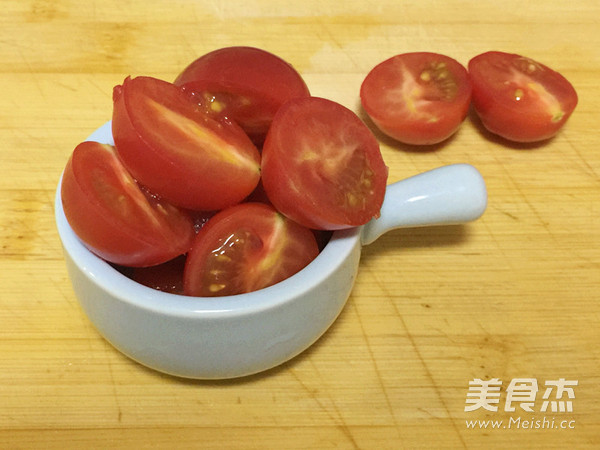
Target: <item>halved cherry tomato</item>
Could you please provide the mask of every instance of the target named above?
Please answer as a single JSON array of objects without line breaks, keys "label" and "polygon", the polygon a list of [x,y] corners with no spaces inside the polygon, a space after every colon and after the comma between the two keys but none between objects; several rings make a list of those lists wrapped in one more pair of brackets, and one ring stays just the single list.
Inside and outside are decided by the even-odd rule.
[{"label": "halved cherry tomato", "polygon": [[300,74],[288,63],[276,55],[257,48],[236,46],[219,49],[206,54],[193,62],[178,76],[174,83],[193,93],[196,100],[206,111],[221,117],[225,116],[239,124],[257,144],[261,144],[275,113],[284,102],[292,98],[310,96],[309,90]]},{"label": "halved cherry tomato", "polygon": [[155,193],[182,207],[201,210],[217,210],[240,202],[254,190],[260,178],[260,156],[258,150],[239,126],[232,123],[215,120],[198,109],[189,99],[182,89],[171,83],[149,77],[126,78],[123,84],[114,89],[114,104],[112,128],[116,148],[124,164],[136,179]]},{"label": "halved cherry tomato", "polygon": [[109,262],[130,266],[148,266],[162,263],[188,251],[195,235],[191,219],[185,212],[142,190],[123,166],[112,146],[89,141],[79,144],[75,149],[65,168],[62,179],[61,194],[64,212],[71,227],[77,235],[90,250]]},{"label": "halved cherry tomato", "polygon": [[471,97],[471,87],[466,69],[454,59],[441,54],[425,52],[417,52],[397,55],[384,61],[373,68],[363,81],[360,92],[361,102],[365,111],[382,132],[401,142],[416,145],[427,145],[442,142],[456,132],[468,113]]},{"label": "halved cherry tomato", "polygon": [[335,102],[317,97],[289,100],[276,114],[264,144],[262,156],[262,180],[264,188],[273,205],[285,215],[309,228],[335,230],[361,225],[378,216],[384,197],[387,179],[387,169],[381,155],[379,145],[373,134],[354,112]]},{"label": "halved cherry tomato", "polygon": [[262,203],[243,203],[219,212],[200,230],[188,255],[184,272],[184,291],[186,295],[207,297],[239,294],[254,291],[274,284],[296,273],[310,263],[320,253],[312,231],[286,218],[270,206]]},{"label": "halved cherry tomato", "polygon": [[578,102],[577,94],[570,82],[559,73],[540,63],[520,55],[494,51],[490,51],[476,56],[469,62],[468,67],[473,86],[473,105],[484,126],[490,131],[512,141],[523,142],[532,142],[544,140],[553,137],[572,114]]}]

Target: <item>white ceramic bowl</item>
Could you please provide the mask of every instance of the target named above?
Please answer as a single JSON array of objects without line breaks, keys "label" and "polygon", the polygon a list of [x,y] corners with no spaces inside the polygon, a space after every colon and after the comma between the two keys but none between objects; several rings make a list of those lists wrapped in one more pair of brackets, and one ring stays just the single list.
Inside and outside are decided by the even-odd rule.
[{"label": "white ceramic bowl", "polygon": [[[87,316],[103,337],[124,354],[146,366],[171,375],[199,379],[224,379],[254,374],[276,366],[292,358],[310,346],[329,328],[343,308],[352,289],[359,265],[361,247],[372,242],[383,233],[393,228],[464,223],[478,218],[486,209],[487,197],[485,185],[478,171],[470,165],[457,164],[442,167],[388,186],[380,218],[360,227],[336,232],[317,258],[299,273],[273,286],[248,294],[215,298],[198,298],[165,293],[141,285],[128,278],[85,248],[70,227],[64,215],[60,194],[60,182],[56,192],[55,214],[68,271],[75,294]],[[109,122],[87,139],[113,144]]]}]

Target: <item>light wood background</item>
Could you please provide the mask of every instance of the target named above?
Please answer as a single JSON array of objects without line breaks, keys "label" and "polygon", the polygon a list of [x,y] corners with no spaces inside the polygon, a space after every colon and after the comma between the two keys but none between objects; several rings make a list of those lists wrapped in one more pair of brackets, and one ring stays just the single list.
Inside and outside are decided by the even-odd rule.
[{"label": "light wood background", "polygon": [[[262,449],[533,448],[600,448],[599,346],[600,288],[600,3],[594,0],[494,1],[305,0],[301,2],[156,0],[133,1],[2,0],[0,7],[0,322],[0,448],[258,448]],[[560,71],[574,84],[581,102],[561,135],[541,146],[510,146],[484,132],[474,117],[468,118],[454,139],[427,151],[397,145],[379,135],[392,182],[444,164],[467,162],[478,168],[487,182],[490,204],[483,218],[469,225],[390,232],[365,249],[355,289],[338,321],[320,341],[301,356],[269,372],[239,380],[219,382],[186,381],[155,373],[125,358],[100,337],[83,314],[69,284],[53,219],[53,200],[56,184],[72,148],[111,117],[111,90],[128,75],[150,75],[171,80],[192,60],[210,50],[229,45],[255,45],[284,57],[303,74],[313,94],[338,101],[360,113],[358,94],[361,80],[375,64],[395,54],[410,51],[436,51],[465,63],[476,54],[493,49],[525,54]],[[464,412],[470,380],[503,380],[499,410]],[[577,380],[571,412],[540,412],[545,381],[558,379]],[[536,379],[540,387],[533,412],[504,412],[507,384],[518,378]],[[550,420],[558,428],[517,429],[516,420]],[[466,420],[502,420],[506,428],[468,429]]]}]

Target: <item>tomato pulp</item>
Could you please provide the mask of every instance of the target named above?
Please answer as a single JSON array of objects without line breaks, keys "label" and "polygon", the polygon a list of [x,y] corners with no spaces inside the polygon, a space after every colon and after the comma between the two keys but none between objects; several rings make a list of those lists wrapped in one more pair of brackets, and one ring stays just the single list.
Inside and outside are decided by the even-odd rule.
[{"label": "tomato pulp", "polygon": [[112,129],[116,148],[124,164],[135,179],[155,193],[181,207],[198,210],[217,210],[240,202],[254,190],[260,178],[260,153],[241,128],[233,123],[215,120],[200,110],[180,88],[171,83],[149,77],[138,77],[133,79],[127,78],[121,86],[115,87]]},{"label": "tomato pulp", "polygon": [[310,95],[309,89],[300,74],[291,65],[281,58],[264,50],[252,47],[237,46],[219,49],[206,54],[191,63],[176,79],[174,83],[185,88],[206,111],[216,116],[229,118],[239,124],[253,140],[256,144],[262,144],[273,117],[281,105],[291,98],[306,97]]},{"label": "tomato pulp", "polygon": [[262,183],[269,199],[278,210],[288,217],[309,228],[333,230],[359,226],[378,216],[385,193],[387,178],[387,168],[382,158],[377,140],[369,129],[352,111],[337,103],[323,98],[310,97],[290,100],[277,112],[266,138],[262,154]]},{"label": "tomato pulp", "polygon": [[64,170],[61,188],[61,194],[64,212],[71,227],[77,235],[90,250],[109,262],[130,266],[149,266],[165,262],[188,251],[194,237],[194,230],[191,218],[183,211],[141,189],[121,163],[113,147],[95,142],[83,142],[76,147]]},{"label": "tomato pulp", "polygon": [[312,231],[284,217],[271,206],[266,204],[249,202],[240,204],[219,212],[200,230],[189,253],[184,270],[184,291],[186,295],[207,297],[239,294],[254,291],[274,284],[296,273],[310,263],[320,252]]},{"label": "tomato pulp", "polygon": [[520,55],[494,51],[477,55],[469,63],[468,67],[473,86],[473,105],[484,126],[491,132],[513,141],[522,142],[532,142],[544,140],[553,137],[564,125],[576,107],[578,100],[576,92],[570,82],[559,73],[540,63]]},{"label": "tomato pulp", "polygon": [[435,53],[417,52],[397,55],[384,61],[373,68],[363,81],[360,92],[361,102],[365,111],[379,129],[387,135],[401,142],[416,145],[436,144],[446,139],[455,133],[467,115],[471,99],[471,87],[467,70],[459,63],[450,57]]}]

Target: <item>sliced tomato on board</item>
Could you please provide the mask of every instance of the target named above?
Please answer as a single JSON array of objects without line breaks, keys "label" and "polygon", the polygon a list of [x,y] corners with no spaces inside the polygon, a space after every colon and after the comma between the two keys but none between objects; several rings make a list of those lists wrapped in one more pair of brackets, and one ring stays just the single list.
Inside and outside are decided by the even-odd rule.
[{"label": "sliced tomato on board", "polygon": [[257,148],[238,125],[228,122],[215,120],[200,110],[180,88],[171,83],[150,77],[126,78],[123,85],[115,87],[112,129],[116,148],[124,164],[136,179],[155,193],[182,207],[199,210],[217,210],[238,203],[250,194],[257,185],[260,177],[260,155]]},{"label": "sliced tomato on board", "polygon": [[188,255],[184,272],[184,291],[186,295],[207,297],[239,294],[250,292],[270,286],[291,276],[309,264],[320,252],[312,231],[286,218],[269,205],[249,202],[237,205],[219,212],[200,230]]},{"label": "sliced tomato on board", "polygon": [[354,112],[333,101],[317,97],[289,100],[276,114],[264,144],[262,155],[262,184],[272,204],[286,216],[309,228],[335,230],[361,225],[378,216],[384,196],[387,180],[387,168],[383,160],[377,140],[369,129]]},{"label": "sliced tomato on board", "polygon": [[109,145],[88,141],[80,144],[76,147],[64,170],[61,188],[61,196],[65,215],[72,229],[90,250],[109,262],[130,266],[148,266],[161,263],[188,252],[195,234],[192,222],[188,214],[140,188],[121,163],[113,147]]},{"label": "sliced tomato on board", "polygon": [[206,111],[217,116],[226,117],[238,123],[256,143],[261,144],[274,115],[282,104],[293,98],[310,96],[309,89],[301,76],[291,65],[281,58],[267,51],[252,47],[237,46],[222,48],[205,54],[190,64],[176,79],[174,83],[185,88]]},{"label": "sliced tomato on board", "polygon": [[532,142],[544,140],[553,137],[564,125],[576,107],[578,100],[577,93],[569,81],[559,73],[536,61],[520,55],[495,51],[491,51],[476,56],[469,62],[468,67],[473,86],[473,105],[484,126],[490,131],[507,139],[519,142]]},{"label": "sliced tomato on board", "polygon": [[416,145],[427,145],[442,142],[456,132],[464,120],[468,112],[471,98],[471,87],[466,69],[457,61],[447,56],[435,53],[423,52],[416,52],[397,55],[382,62],[371,70],[362,83],[360,92],[361,102],[365,111],[381,131],[392,138],[404,143]]}]

